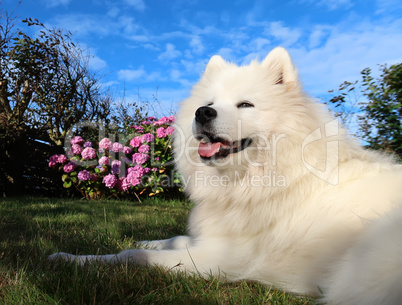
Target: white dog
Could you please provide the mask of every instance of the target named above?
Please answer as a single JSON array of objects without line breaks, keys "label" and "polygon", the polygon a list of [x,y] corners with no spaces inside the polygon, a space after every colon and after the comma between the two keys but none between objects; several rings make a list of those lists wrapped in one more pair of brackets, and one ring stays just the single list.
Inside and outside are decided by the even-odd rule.
[{"label": "white dog", "polygon": [[321,296],[324,303],[349,305],[356,304],[369,305],[402,304],[402,176],[402,168],[390,158],[378,153],[365,150],[354,140],[348,137],[345,132],[323,107],[303,93],[296,71],[288,54],[283,48],[276,48],[261,63],[253,62],[248,66],[239,66],[226,62],[219,56],[212,57],[199,83],[194,86],[191,97],[184,101],[177,116],[174,144],[176,164],[183,178],[187,194],[196,205],[189,218],[189,235],[159,241],[141,242],[145,249],[126,250],[116,255],[94,256],[78,256],[62,253],[51,255],[80,263],[95,260],[108,262],[127,261],[139,264],[158,265],[171,269],[208,274],[224,273],[228,280],[252,280],[275,286],[294,293]]}]

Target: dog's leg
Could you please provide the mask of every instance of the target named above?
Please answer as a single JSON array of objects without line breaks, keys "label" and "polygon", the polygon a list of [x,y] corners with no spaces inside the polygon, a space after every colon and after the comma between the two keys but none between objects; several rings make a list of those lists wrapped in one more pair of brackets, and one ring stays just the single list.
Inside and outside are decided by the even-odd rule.
[{"label": "dog's leg", "polygon": [[168,269],[195,272],[202,274],[218,274],[218,262],[216,261],[216,257],[221,257],[219,247],[215,248],[196,246],[190,246],[187,248],[172,250],[160,250],[138,249],[126,250],[117,254],[107,255],[75,255],[64,253],[57,253],[53,254],[48,258],[53,259],[61,259],[72,262],[76,262],[80,265],[84,265],[85,263],[98,262],[110,263],[127,262],[141,265],[160,266],[168,268]]},{"label": "dog's leg", "polygon": [[172,238],[163,240],[143,241],[137,242],[136,245],[144,249],[166,250],[181,249],[187,248],[190,244],[191,240],[190,237],[186,236],[177,236]]}]

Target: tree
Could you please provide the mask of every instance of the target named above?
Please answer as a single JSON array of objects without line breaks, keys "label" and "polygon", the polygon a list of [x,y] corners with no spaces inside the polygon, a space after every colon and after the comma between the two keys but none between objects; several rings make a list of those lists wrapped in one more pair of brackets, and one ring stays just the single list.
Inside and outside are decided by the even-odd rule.
[{"label": "tree", "polygon": [[0,177],[0,184],[3,188],[3,194],[20,194],[24,192],[23,176],[26,175],[27,159],[34,157],[36,148],[32,143],[38,140],[50,143],[51,146],[62,148],[67,131],[78,122],[86,120],[109,120],[110,112],[110,97],[102,89],[99,78],[89,68],[89,55],[76,46],[71,38],[71,33],[65,33],[59,29],[48,29],[36,19],[22,20],[29,26],[33,26],[40,29],[38,37],[28,35],[22,31],[14,31],[14,19],[6,12],[0,11],[0,154],[3,170]]},{"label": "tree", "polygon": [[[379,65],[380,75],[376,80],[372,75],[371,69],[367,68],[361,72],[362,78],[360,87],[358,81],[354,82],[345,82],[339,86],[338,94],[328,101],[334,106],[338,113],[346,123],[351,122],[352,117],[356,117],[359,128],[357,134],[366,142],[370,148],[383,150],[397,155],[402,159],[402,63],[389,66],[385,65]],[[364,98],[360,101],[356,98],[359,88]]]}]

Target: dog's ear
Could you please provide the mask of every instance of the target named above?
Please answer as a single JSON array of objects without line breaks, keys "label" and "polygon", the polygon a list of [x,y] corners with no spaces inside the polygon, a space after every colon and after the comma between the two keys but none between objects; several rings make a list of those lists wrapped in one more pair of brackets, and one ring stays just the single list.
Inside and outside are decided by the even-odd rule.
[{"label": "dog's ear", "polygon": [[206,67],[205,72],[206,72],[219,69],[226,65],[227,63],[222,57],[218,55],[215,55],[211,57]]},{"label": "dog's ear", "polygon": [[275,76],[275,84],[289,84],[294,83],[294,84],[298,82],[298,76],[297,71],[294,66],[289,53],[285,49],[281,47],[277,47],[270,52],[262,62],[262,66],[268,69],[271,75]]}]

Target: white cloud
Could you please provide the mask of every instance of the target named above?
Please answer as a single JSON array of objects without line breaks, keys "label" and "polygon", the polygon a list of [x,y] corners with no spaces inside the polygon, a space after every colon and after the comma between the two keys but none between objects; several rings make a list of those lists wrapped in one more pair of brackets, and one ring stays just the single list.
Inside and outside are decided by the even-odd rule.
[{"label": "white cloud", "polygon": [[302,33],[301,33],[300,29],[296,28],[292,28],[285,26],[284,26],[282,22],[271,22],[267,28],[265,29],[264,34],[268,36],[269,37],[273,37],[279,41],[281,45],[286,46],[290,46],[297,42],[300,38]]},{"label": "white cloud", "polygon": [[170,75],[171,79],[175,81],[179,80],[182,75],[182,72],[180,70],[174,69],[172,71],[171,69]]},{"label": "white cloud", "polygon": [[339,9],[349,9],[354,5],[352,1],[350,0],[318,0],[320,1],[314,0],[299,0],[299,3],[306,3],[317,6],[324,7],[330,11],[336,10]]},{"label": "white cloud", "polygon": [[204,71],[206,65],[209,59],[210,58],[200,58],[202,59],[194,60],[181,60],[180,63],[182,66],[184,71],[182,72],[187,72],[188,74],[198,78],[200,74]]},{"label": "white cloud", "polygon": [[318,47],[323,43],[330,33],[331,29],[331,27],[324,25],[317,25],[312,28],[312,30],[310,34],[309,33],[308,42],[308,47],[310,48],[314,48]]},{"label": "white cloud", "polygon": [[222,48],[217,51],[217,55],[219,55],[224,59],[227,61],[233,61],[235,59],[235,55],[232,53],[234,53],[232,49],[224,47],[225,48]]},{"label": "white cloud", "polygon": [[113,18],[117,17],[120,13],[120,9],[116,7],[115,7],[111,8],[111,9],[107,11],[107,15]]},{"label": "white cloud", "polygon": [[125,69],[118,71],[118,78],[121,80],[127,81],[131,81],[139,79],[145,76],[146,75],[146,71],[142,68],[140,68],[136,70],[129,69]]},{"label": "white cloud", "polygon": [[175,45],[174,45],[171,43],[167,43],[165,49],[165,51],[158,56],[158,59],[162,61],[168,61],[176,58],[180,56],[181,56],[182,53],[176,49]]},{"label": "white cloud", "polygon": [[144,82],[150,82],[161,81],[161,82],[166,80],[166,78],[162,77],[160,73],[156,71],[148,73],[143,67],[138,68],[140,69],[123,69],[119,71],[118,72],[118,78],[121,80],[129,82],[135,81]]},{"label": "white cloud", "polygon": [[91,56],[89,60],[89,65],[91,69],[91,70],[98,71],[99,71],[107,67],[107,62],[97,56]]},{"label": "white cloud", "polygon": [[85,14],[70,14],[66,15],[59,15],[53,20],[55,25],[60,28],[70,31],[78,36],[86,36],[94,34],[101,35],[106,35],[110,33],[115,26],[106,19],[100,16]]},{"label": "white cloud", "polygon": [[60,6],[66,6],[72,1],[70,0],[42,0],[43,4],[44,2],[45,7],[50,8],[54,8]]},{"label": "white cloud", "polygon": [[344,9],[348,9],[352,7],[353,5],[352,1],[350,0],[320,0],[322,1],[318,1],[317,4],[323,6],[327,7],[329,10]]},{"label": "white cloud", "polygon": [[159,51],[160,49],[158,47],[151,43],[146,43],[142,45],[143,48],[154,51]]},{"label": "white cloud", "polygon": [[146,7],[144,1],[142,0],[124,0],[124,2],[128,5],[133,7],[137,10],[142,12],[143,11],[144,11]]},{"label": "white cloud", "polygon": [[328,90],[335,89],[344,81],[352,81],[360,79],[360,71],[368,66],[377,70],[377,64],[382,64],[386,63],[391,64],[402,62],[402,55],[400,51],[402,38],[402,19],[389,23],[379,22],[377,23],[363,22],[356,26],[350,28],[346,32],[343,27],[333,26],[326,29],[329,33],[325,43],[320,46],[309,50],[305,48],[291,48],[290,51],[293,56],[298,67],[304,83],[308,91],[316,95],[323,94]]},{"label": "white cloud", "polygon": [[118,10],[111,9],[104,15],[99,14],[83,13],[66,14],[56,15],[50,21],[49,29],[55,26],[62,29],[71,31],[76,37],[87,39],[88,36],[96,36],[101,37],[112,36],[116,36],[131,40],[144,42],[149,40],[149,36],[145,28],[131,16],[117,14],[117,16],[113,16]]},{"label": "white cloud", "polygon": [[253,39],[250,43],[250,49],[255,51],[259,51],[263,49],[264,49],[271,44],[271,41],[265,38],[259,37],[255,39]]},{"label": "white cloud", "polygon": [[205,48],[200,37],[199,36],[195,36],[191,38],[190,45],[192,48],[193,53],[197,54],[198,55],[202,54],[204,52]]},{"label": "white cloud", "polygon": [[377,9],[376,13],[379,14],[386,13],[390,10],[395,11],[399,9],[402,9],[402,4],[400,0],[376,0]]}]

